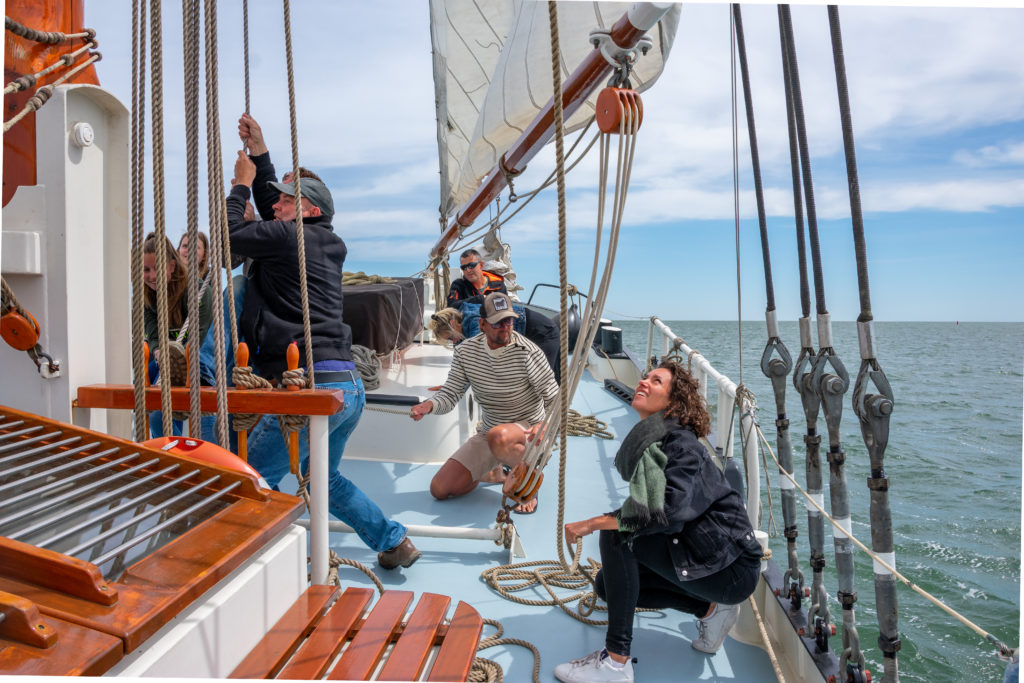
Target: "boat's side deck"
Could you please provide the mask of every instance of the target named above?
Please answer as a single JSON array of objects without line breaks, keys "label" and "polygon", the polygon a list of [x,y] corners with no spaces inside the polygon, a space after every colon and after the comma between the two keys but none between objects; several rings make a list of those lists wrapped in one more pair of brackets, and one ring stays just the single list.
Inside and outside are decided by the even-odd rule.
[{"label": "boat's side deck", "polygon": [[[351,534],[331,534],[331,545],[339,554],[373,567],[386,588],[441,593],[469,603],[485,618],[497,619],[504,625],[506,637],[525,639],[535,644],[541,652],[541,680],[554,680],[551,670],[556,664],[603,647],[604,629],[579,622],[553,606],[536,607],[517,604],[498,595],[481,580],[481,572],[507,562],[508,552],[489,541],[414,537],[424,556],[410,569],[387,571],[377,568],[375,554]],[[670,611],[662,613],[644,613],[637,617],[633,653],[638,659],[636,670],[639,680],[761,680],[774,680],[767,656],[759,649],[729,639],[723,649],[713,658],[690,649],[689,642],[697,633],[692,616]],[[501,499],[499,486],[482,486],[462,498],[442,502],[432,499],[428,492],[429,482],[438,466],[353,460],[345,457],[341,471],[367,492],[389,515],[406,524],[478,527],[493,527]],[[582,414],[592,414],[609,425],[617,440],[612,441],[591,437],[569,437],[564,521],[586,518],[618,507],[628,491],[612,466],[619,440],[634,423],[634,411],[588,376],[583,381],[572,406]],[[546,468],[538,512],[530,516],[514,516],[528,556],[525,561],[557,560],[556,538],[559,457],[557,451]],[[533,662],[528,650],[514,646],[499,646],[480,653],[502,665],[507,680],[529,680]],[[344,586],[373,586],[361,572],[342,566],[339,571]],[[584,540],[583,556],[600,560],[596,534]],[[544,589],[530,589],[521,596],[531,599],[545,598]],[[406,416],[386,415],[390,419],[409,422]]]}]

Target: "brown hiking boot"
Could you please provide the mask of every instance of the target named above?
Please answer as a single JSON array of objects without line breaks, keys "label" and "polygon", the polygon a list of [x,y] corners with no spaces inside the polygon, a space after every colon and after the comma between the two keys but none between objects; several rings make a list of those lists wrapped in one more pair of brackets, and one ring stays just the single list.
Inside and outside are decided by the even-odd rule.
[{"label": "brown hiking boot", "polygon": [[187,377],[188,371],[185,347],[180,343],[176,341],[170,341],[168,348],[168,364],[167,364],[171,386],[185,386],[187,382]]},{"label": "brown hiking boot", "polygon": [[393,548],[389,550],[378,553],[378,562],[383,569],[394,569],[400,566],[406,568],[410,567],[414,563],[421,557],[421,553],[407,536],[403,541]]}]

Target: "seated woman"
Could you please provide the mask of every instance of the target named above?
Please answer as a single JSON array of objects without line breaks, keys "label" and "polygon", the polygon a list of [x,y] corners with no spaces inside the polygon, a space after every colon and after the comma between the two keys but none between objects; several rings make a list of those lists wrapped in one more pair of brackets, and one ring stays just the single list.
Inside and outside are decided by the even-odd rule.
[{"label": "seated woman", "polygon": [[[145,338],[151,349],[152,360],[148,369],[150,383],[155,381],[160,367],[164,366],[169,374],[172,386],[183,386],[186,382],[186,363],[184,343],[190,338],[203,340],[212,322],[212,294],[209,286],[201,296],[199,310],[199,329],[195,332],[182,330],[188,315],[188,293],[186,268],[170,240],[164,237],[164,247],[166,256],[167,306],[170,345],[168,349],[169,359],[165,364],[159,356],[157,300],[156,290],[159,276],[156,263],[156,253],[159,243],[155,234],[150,232],[143,243],[144,323]],[[151,433],[155,436],[163,436],[160,412],[156,411],[151,416]],[[180,422],[175,422],[175,432],[180,431]]]},{"label": "seated woman", "polygon": [[[205,233],[198,231],[197,259],[199,264],[199,278],[205,278],[209,269],[209,242]],[[187,232],[182,235],[179,241],[177,252],[183,265],[187,268],[189,257],[189,236]]]},{"label": "seated woman", "polygon": [[[513,303],[513,309],[519,316],[514,325],[514,329],[522,334],[541,349],[554,373],[556,382],[560,382],[560,340],[558,323],[544,315],[521,305]],[[473,297],[459,303],[461,308],[445,308],[432,315],[428,327],[438,340],[443,342],[450,341],[456,344],[479,333],[479,309],[484,297]]]},{"label": "seated woman", "polygon": [[760,572],[761,548],[755,537],[741,495],[731,487],[698,439],[710,433],[710,419],[696,380],[679,363],[665,361],[638,383],[632,405],[642,419],[625,438],[614,460],[617,471],[629,484],[630,495],[618,511],[565,525],[565,538],[570,542],[599,530],[602,567],[595,580],[596,593],[609,606],[605,649],[555,667],[555,677],[567,683],[633,680],[630,649],[635,608],[675,609],[698,616],[698,637],[691,641],[692,648],[708,653],[717,652],[739,615],[739,605],[754,592]]}]

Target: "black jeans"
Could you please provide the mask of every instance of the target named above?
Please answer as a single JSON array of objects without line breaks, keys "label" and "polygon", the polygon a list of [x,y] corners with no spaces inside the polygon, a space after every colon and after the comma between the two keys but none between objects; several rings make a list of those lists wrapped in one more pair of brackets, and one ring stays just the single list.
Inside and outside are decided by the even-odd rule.
[{"label": "black jeans", "polygon": [[678,579],[667,546],[670,537],[660,534],[636,537],[631,548],[621,541],[617,531],[600,531],[600,547],[602,567],[595,580],[596,593],[608,605],[608,623],[605,647],[614,654],[629,656],[635,608],[674,609],[701,617],[709,610],[711,603],[739,604],[754,592],[760,572],[760,557],[744,552],[732,564],[712,575],[683,582]]}]

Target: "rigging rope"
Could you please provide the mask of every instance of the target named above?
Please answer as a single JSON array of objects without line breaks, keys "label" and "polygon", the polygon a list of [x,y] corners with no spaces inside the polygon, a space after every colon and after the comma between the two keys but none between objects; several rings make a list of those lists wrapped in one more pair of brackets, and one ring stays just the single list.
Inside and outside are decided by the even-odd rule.
[{"label": "rigging rope", "polygon": [[132,69],[132,140],[131,181],[132,211],[131,242],[132,318],[133,358],[134,419],[134,437],[136,441],[143,441],[148,435],[148,417],[145,407],[145,388],[148,370],[145,363],[144,341],[143,256],[143,221],[144,203],[143,192],[144,170],[144,151],[146,32],[146,8],[143,0],[134,0],[132,15],[133,30],[132,35],[133,50]]},{"label": "rigging rope", "polygon": [[730,12],[730,73],[732,152],[734,197],[734,221],[736,264],[738,352],[738,362],[739,384],[743,385],[742,307],[742,297],[740,257],[740,213],[739,190],[739,159],[736,66],[736,32],[734,28],[735,15]]},{"label": "rigging rope", "polygon": [[[855,537],[827,512],[813,494],[802,488],[793,476],[779,470],[819,513],[832,524],[838,535],[848,536],[852,542],[875,562],[879,564],[910,589],[922,596],[972,630],[987,641],[999,649],[1001,655],[1008,656],[1012,653],[1012,649],[993,635],[971,621],[911,581],[887,562],[885,557],[873,551]],[[759,426],[757,426],[757,433],[765,448],[775,462],[779,463],[777,457]]]},{"label": "rigging rope", "polygon": [[83,38],[91,40],[96,35],[93,29],[86,28],[82,32],[70,34],[66,34],[61,32],[47,32],[41,31],[27,27],[8,16],[5,16],[5,29],[10,32],[18,36],[34,42],[38,42],[55,45],[65,42],[70,42],[77,39]]},{"label": "rigging rope", "polygon": [[[162,24],[161,5],[159,0],[150,0],[150,40],[151,58],[150,63],[152,120],[151,125],[154,230],[156,243],[155,263],[157,273],[161,275],[167,272],[164,177]],[[159,374],[163,434],[172,434],[171,387],[169,365],[169,330],[167,288],[167,277],[158,276],[156,294],[159,361],[163,369]]]},{"label": "rigging rope", "polygon": [[[205,32],[206,120],[207,124],[208,192],[208,212],[210,223],[210,257],[213,291],[219,294],[221,290],[220,279],[220,268],[213,265],[223,263],[226,228],[225,200],[223,184],[223,169],[219,121],[218,80],[218,50],[217,9],[215,0],[205,0],[204,8]],[[215,353],[215,376],[217,404],[216,430],[219,442],[223,444],[230,443],[227,404],[227,396],[223,298],[216,294],[212,299],[212,307]],[[234,314],[231,319],[234,328]],[[233,303],[233,295],[228,298]]]},{"label": "rigging rope", "polygon": [[15,92],[19,92],[35,85],[38,79],[62,67],[70,67],[74,62],[77,57],[93,48],[97,47],[98,43],[92,38],[87,44],[72,52],[64,55],[58,60],[49,66],[33,74],[25,75],[11,81],[3,90],[4,95]]},{"label": "rigging rope", "polygon": [[[801,262],[801,298],[803,314],[800,320],[801,351],[797,361],[793,379],[794,385],[800,395],[807,427],[804,439],[807,453],[805,461],[807,486],[811,494],[823,501],[820,450],[821,437],[817,432],[817,423],[821,400],[811,383],[812,374],[810,366],[811,359],[816,358],[811,335],[809,290],[807,282],[801,208],[797,209],[798,254]],[[788,6],[779,5],[777,10],[784,77],[786,89],[795,203],[802,208],[798,180],[802,172],[808,221],[808,225],[812,230],[812,247],[815,243],[816,229],[813,195],[813,186],[810,173],[798,70],[793,41],[791,20]],[[807,508],[809,549],[812,570],[811,605],[807,615],[819,645],[826,645],[829,631],[830,615],[823,574],[825,565],[824,546],[824,522],[816,509]],[[823,312],[824,304],[820,303],[819,314]],[[817,252],[812,249],[812,255],[817,259]]]},{"label": "rigging rope", "polygon": [[308,296],[304,233],[302,212],[301,175],[298,171],[300,167],[299,160],[294,75],[292,52],[290,0],[283,0],[284,26],[290,125],[293,178],[295,192],[296,226],[298,249],[298,259],[305,353],[307,368],[308,386],[314,386],[314,364],[310,322],[309,300]]},{"label": "rigging rope", "polygon": [[[184,325],[193,329],[199,329],[199,309],[202,294],[199,290],[199,267],[198,250],[200,243],[198,236],[198,137],[199,45],[199,0],[182,0],[183,32],[183,49],[186,156],[186,233],[188,237],[188,319]],[[201,436],[200,387],[200,373],[199,350],[202,340],[188,345],[190,397],[189,426],[190,437],[197,438]]]},{"label": "rigging rope", "polygon": [[[560,295],[560,377],[568,377],[568,291],[566,246],[567,238],[566,199],[563,103],[557,5],[556,0],[548,0],[549,17],[554,121],[556,151],[558,231],[558,248]],[[566,565],[562,542],[563,525],[564,521],[565,473],[567,454],[567,440],[566,427],[570,397],[568,384],[563,382],[559,388],[560,430],[560,460],[558,490],[559,501],[556,532],[559,559],[562,565]]]},{"label": "rigging rope", "polygon": [[[862,362],[855,384],[852,403],[870,459],[870,476],[867,483],[870,497],[870,516],[873,550],[895,560],[894,543],[889,500],[889,482],[884,471],[884,458],[888,440],[890,416],[894,407],[894,396],[890,385],[875,356],[866,253],[852,123],[838,9],[829,5],[828,11],[846,160],[861,309],[857,324],[860,354]],[[876,609],[880,634],[878,641],[883,653],[884,680],[891,683],[898,680],[897,652],[900,648],[896,586],[892,575],[875,569]],[[881,393],[866,394],[869,379]]]},{"label": "rigging rope", "polygon": [[92,64],[102,59],[102,54],[98,53],[92,53],[88,59],[72,69],[51,84],[40,87],[28,101],[19,113],[9,120],[4,122],[3,131],[6,132],[27,115],[41,108],[51,97],[55,87],[61,84]]},{"label": "rigging rope", "polygon": [[[741,10],[739,4],[733,4],[733,11],[736,40],[743,89],[760,236],[766,296],[766,319],[768,340],[762,355],[760,366],[763,373],[772,383],[776,406],[776,433],[781,466],[789,474],[793,474],[792,450],[788,420],[786,416],[786,379],[793,366],[792,359],[779,334],[773,284],[764,195],[745,41]],[[798,537],[796,518],[796,502],[793,490],[784,486],[781,491],[784,530],[787,546],[788,567],[783,580],[789,585],[788,596],[794,609],[802,603],[804,577],[799,565],[796,541]],[[771,523],[775,525],[771,507],[769,511]],[[776,351],[780,358],[772,358]],[[768,500],[772,500],[769,489]]]}]

